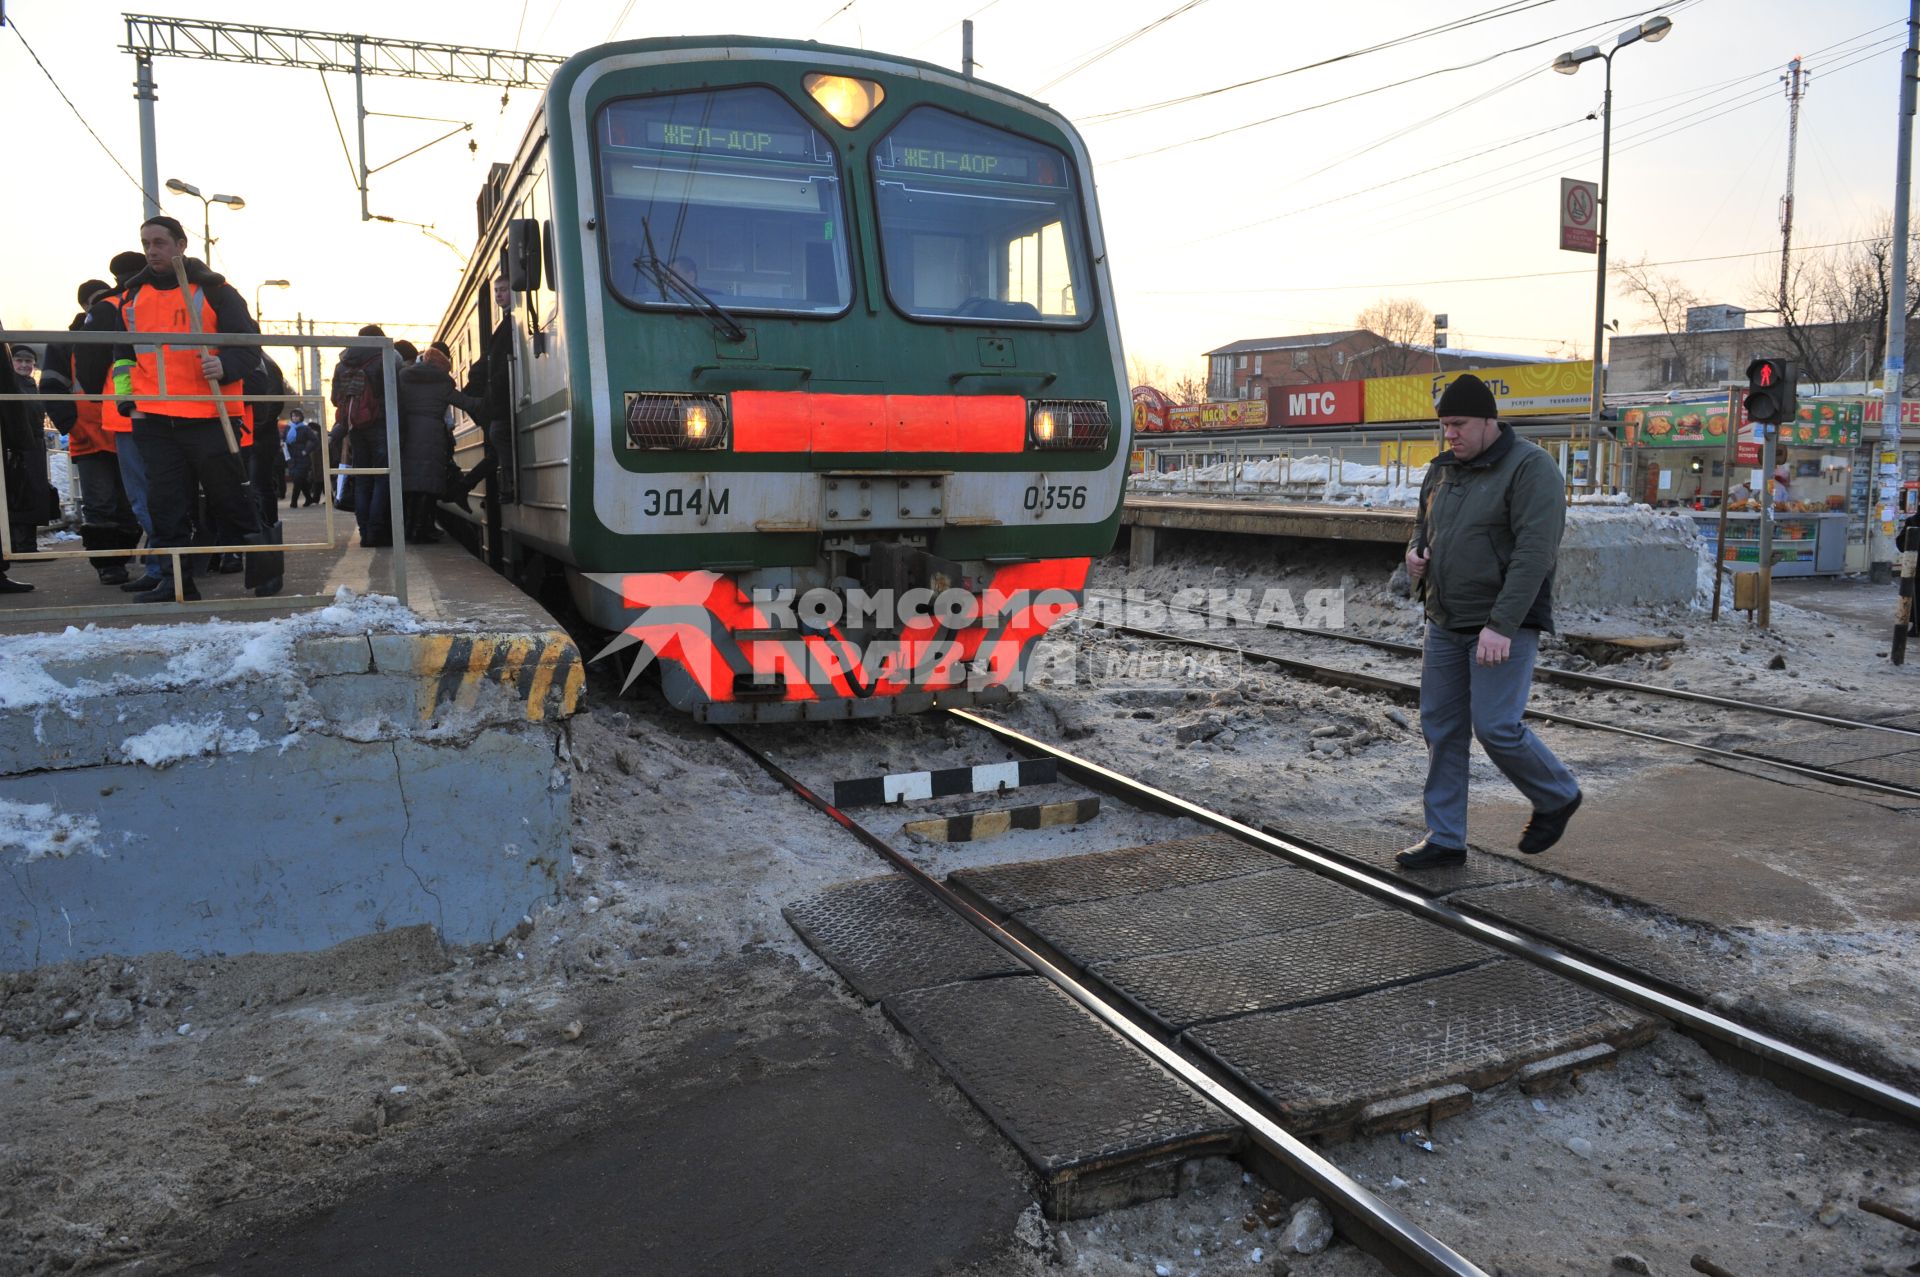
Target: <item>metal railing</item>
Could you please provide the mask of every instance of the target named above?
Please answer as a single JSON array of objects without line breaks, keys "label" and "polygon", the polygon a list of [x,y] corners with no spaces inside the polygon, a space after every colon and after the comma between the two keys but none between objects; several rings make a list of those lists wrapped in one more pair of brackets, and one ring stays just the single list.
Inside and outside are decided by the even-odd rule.
[{"label": "metal railing", "polygon": [[[104,619],[129,616],[321,607],[333,602],[332,594],[276,594],[185,601],[184,556],[333,551],[341,546],[333,488],[337,477],[388,477],[394,594],[402,605],[408,604],[403,481],[401,477],[398,393],[399,359],[390,338],[237,333],[132,332],[76,330],[8,330],[0,334],[9,343],[127,346],[157,349],[158,393],[138,395],[141,400],[171,403],[276,403],[302,407],[317,433],[325,515],[325,540],[282,544],[193,544],[185,546],[58,550],[20,549],[12,544],[12,520],[4,485],[0,485],[0,553],[8,562],[42,562],[75,559],[167,557],[175,596],[171,602],[21,609],[0,608],[0,619]],[[270,395],[172,392],[167,385],[167,353],[172,350],[201,350],[210,346],[288,347],[317,358],[321,349],[375,349],[380,350],[388,463],[384,467],[332,466],[326,426],[328,403],[318,394],[285,393]],[[3,393],[0,401],[99,402],[108,413],[124,398],[107,385],[100,394]],[[115,446],[135,446],[131,431],[120,434]],[[234,457],[246,473],[247,458],[242,452]],[[204,391],[218,389],[195,375]],[[271,446],[280,446],[276,429]]]}]

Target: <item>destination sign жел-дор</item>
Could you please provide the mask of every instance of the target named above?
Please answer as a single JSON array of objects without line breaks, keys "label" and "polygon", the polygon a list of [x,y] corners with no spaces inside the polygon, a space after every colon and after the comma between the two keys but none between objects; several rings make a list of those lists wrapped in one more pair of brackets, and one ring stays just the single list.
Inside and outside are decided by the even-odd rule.
[{"label": "destination sign \u0436\u0435\u043b-\u0434\u043e\u0440", "polygon": [[895,167],[929,173],[977,178],[1011,180],[1026,180],[1031,172],[1031,161],[1021,157],[927,147],[893,146],[891,150],[891,162]]}]

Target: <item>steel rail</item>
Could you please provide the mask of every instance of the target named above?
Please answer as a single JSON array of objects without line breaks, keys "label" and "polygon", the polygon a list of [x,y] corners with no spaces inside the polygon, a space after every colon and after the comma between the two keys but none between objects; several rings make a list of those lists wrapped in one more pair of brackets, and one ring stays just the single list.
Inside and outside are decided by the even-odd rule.
[{"label": "steel rail", "polygon": [[1397,882],[1354,867],[1278,835],[1261,830],[965,710],[949,709],[947,715],[985,730],[1003,742],[1036,755],[1053,758],[1066,774],[1138,805],[1155,807],[1198,821],[1377,900],[1412,913],[1598,991],[1604,995],[1668,1019],[1691,1036],[1722,1044],[1867,1104],[1910,1125],[1920,1125],[1920,1096],[1605,968],[1492,921],[1468,913]]},{"label": "steel rail", "polygon": [[[1654,743],[1668,745],[1717,758],[1762,765],[1813,779],[1905,798],[1920,798],[1920,789],[1881,782],[1846,773],[1678,739],[1621,725],[1586,719],[1549,710],[1527,708],[1523,716],[1535,720],[1622,735]],[[1273,665],[1326,683],[1385,693],[1417,701],[1420,685],[1379,675],[1341,669],[1300,659],[1200,638],[1105,621],[1096,622],[1116,633],[1221,652],[1262,664]]]},{"label": "steel rail", "polygon": [[[1920,729],[1858,720],[1687,689],[1662,687],[1633,680],[1535,665],[1534,679],[1581,689],[1619,691],[1667,698],[1850,729],[1865,729],[1920,738]],[[1421,645],[1325,629],[1267,621],[1258,626],[1267,630],[1364,646],[1408,657],[1422,656]],[[1210,609],[1197,609],[1165,603],[1166,610],[1213,620],[1215,615]],[[1125,602],[1121,596],[1090,591],[1087,597]]]},{"label": "steel rail", "polygon": [[1487,1273],[1408,1218],[1270,1118],[964,899],[885,840],[836,807],[727,726],[715,729],[782,785],[843,828],[959,917],[1062,991],[1115,1032],[1240,1123],[1256,1143],[1314,1191],[1330,1199],[1351,1240],[1359,1233],[1376,1244],[1365,1248],[1400,1273],[1453,1277],[1488,1277]]}]

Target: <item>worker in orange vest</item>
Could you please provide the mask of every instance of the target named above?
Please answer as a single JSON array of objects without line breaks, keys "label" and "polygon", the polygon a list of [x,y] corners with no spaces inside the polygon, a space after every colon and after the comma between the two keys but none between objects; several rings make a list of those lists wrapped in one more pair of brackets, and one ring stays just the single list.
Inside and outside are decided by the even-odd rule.
[{"label": "worker in orange vest", "polygon": [[[199,260],[186,258],[187,236],[178,220],[163,215],[150,218],[140,227],[147,268],[126,285],[119,304],[121,331],[192,334],[189,306],[195,309],[209,344],[188,336],[179,346],[116,345],[115,360],[131,360],[132,436],[144,462],[155,547],[174,547],[192,544],[195,482],[204,495],[207,513],[215,527],[243,529],[257,526],[256,514],[245,501],[242,461],[230,448],[213,395],[224,396],[228,419],[244,427],[246,415],[239,397],[243,378],[256,369],[261,356],[257,347],[210,345],[218,333],[257,333],[259,329],[239,292]],[[165,602],[174,597],[170,581],[133,596],[139,602]],[[199,599],[188,558],[183,559],[183,598]],[[175,258],[185,258],[188,287],[183,297],[174,270]]]},{"label": "worker in orange vest", "polygon": [[[80,378],[78,353],[71,343],[50,344],[42,383],[48,415],[68,441],[68,455],[78,483],[82,542],[89,551],[128,550],[138,545],[143,534],[125,490],[117,454],[118,433],[106,429],[105,417],[122,420],[112,404],[95,399],[62,397],[102,393],[102,384],[84,386]],[[85,328],[89,310],[114,290],[103,280],[91,279],[81,285],[77,296],[82,309],[69,326],[71,331]],[[96,554],[90,561],[103,585],[119,585],[129,581],[126,558]]]}]

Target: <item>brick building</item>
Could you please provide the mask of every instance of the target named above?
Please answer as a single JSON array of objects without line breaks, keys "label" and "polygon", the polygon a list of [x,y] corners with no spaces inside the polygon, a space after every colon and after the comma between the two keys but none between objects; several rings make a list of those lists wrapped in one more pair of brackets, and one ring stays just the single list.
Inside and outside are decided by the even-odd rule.
[{"label": "brick building", "polygon": [[1538,357],[1395,343],[1365,329],[1236,341],[1206,353],[1208,364],[1207,392],[1209,400],[1266,399],[1275,388],[1431,372],[1441,372],[1546,361]]}]

